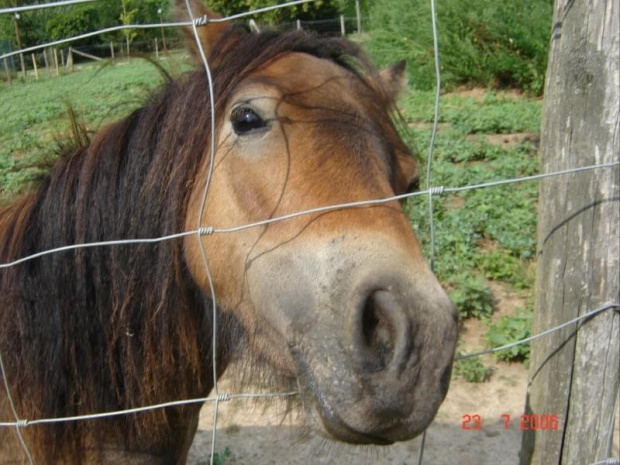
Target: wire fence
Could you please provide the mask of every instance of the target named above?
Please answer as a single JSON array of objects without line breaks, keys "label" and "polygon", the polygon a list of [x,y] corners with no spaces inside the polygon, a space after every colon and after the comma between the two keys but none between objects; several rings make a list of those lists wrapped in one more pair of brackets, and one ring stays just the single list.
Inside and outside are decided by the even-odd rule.
[{"label": "wire fence", "polygon": [[[143,54],[154,54],[158,60],[165,52],[184,50],[185,41],[176,36],[167,36],[163,29],[176,28],[183,26],[189,27],[189,23],[176,23],[161,23],[146,25],[130,25],[116,26],[102,30],[87,33],[74,37],[14,50],[10,48],[10,41],[6,41],[5,48],[9,47],[0,55],[4,68],[3,76],[8,82],[19,70],[19,64],[14,61],[20,55],[25,58],[23,73],[38,80],[45,70],[48,76],[59,75],[61,71],[69,69],[73,71],[74,64],[100,60],[128,59],[133,56]],[[272,30],[283,32],[303,29],[325,37],[345,36],[360,32],[363,22],[355,17],[340,16],[339,18],[278,23],[273,25],[260,23],[252,20],[250,24],[255,31]],[[137,39],[129,42],[122,40],[112,40],[107,43],[89,43],[89,39],[108,33],[135,28],[141,29],[162,29],[159,37]],[[97,0],[82,0],[90,2]],[[73,44],[80,41],[79,45]]]},{"label": "wire fence", "polygon": [[[230,234],[283,221],[302,216],[337,210],[377,205],[419,196],[427,196],[429,204],[430,244],[430,264],[434,267],[435,250],[434,245],[435,236],[434,223],[433,196],[476,189],[489,188],[594,170],[609,169],[620,166],[620,161],[610,163],[585,166],[559,171],[511,179],[502,179],[485,183],[461,186],[432,186],[432,164],[439,119],[439,106],[441,86],[441,73],[435,7],[435,1],[431,0],[436,76],[436,89],[433,125],[427,158],[426,180],[428,188],[422,191],[378,199],[318,207],[256,222],[225,228],[204,225],[203,213],[212,179],[215,154],[215,138],[211,136],[210,161],[204,184],[198,221],[196,229],[166,236],[149,238],[135,238],[67,245],[62,247],[46,250],[5,263],[0,263],[0,271],[44,256],[78,249],[138,244],[151,244],[175,240],[194,235],[199,237],[217,234]],[[211,465],[214,463],[219,403],[241,398],[278,398],[296,396],[297,392],[273,393],[220,393],[216,368],[217,346],[217,333],[216,296],[203,241],[199,240],[203,264],[209,283],[212,299],[213,337],[212,344],[214,395],[207,397],[181,400],[122,410],[56,418],[23,418],[16,409],[0,351],[0,370],[12,413],[15,421],[0,421],[0,427],[14,428],[30,464],[34,463],[29,449],[20,431],[27,426],[108,418],[166,408],[209,402],[214,403],[214,410],[211,449]],[[222,18],[195,17],[188,0],[186,0],[187,11],[191,21],[150,24],[137,24],[116,26],[7,53],[0,56],[0,60],[21,54],[43,50],[50,47],[67,44],[97,35],[127,29],[192,27],[206,73],[208,87],[210,96],[211,134],[215,134],[215,114],[213,84],[208,60],[198,36],[198,28],[210,22],[220,22],[236,20],[271,10],[311,2],[315,0],[299,0]],[[501,347],[454,357],[457,361],[508,349],[515,346],[527,343],[571,325],[576,325],[603,312],[620,308],[620,302],[609,302],[595,310],[525,339]],[[305,21],[280,25],[281,30],[300,29],[313,29],[326,35],[338,35],[350,29],[354,31],[355,21],[359,26],[359,18],[339,18],[339,28],[334,28],[334,21]],[[425,440],[424,432],[417,463],[422,464]],[[91,0],[70,0],[57,3],[63,5],[86,2]],[[12,9],[2,9],[0,13],[11,13]],[[600,463],[616,463],[613,458]],[[38,7],[19,7],[24,10]],[[255,22],[254,28],[261,29]],[[612,421],[610,437],[614,426]]]}]

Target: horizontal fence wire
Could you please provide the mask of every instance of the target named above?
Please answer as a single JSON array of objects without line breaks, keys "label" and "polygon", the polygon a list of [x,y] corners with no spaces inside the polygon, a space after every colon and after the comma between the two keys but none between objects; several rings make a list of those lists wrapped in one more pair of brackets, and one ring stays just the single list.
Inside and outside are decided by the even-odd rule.
[{"label": "horizontal fence wire", "polygon": [[224,402],[239,399],[248,398],[252,399],[263,398],[278,398],[296,396],[298,392],[286,392],[284,393],[251,393],[221,394],[213,396],[183,400],[173,401],[141,407],[115,411],[73,416],[54,418],[47,418],[30,420],[24,419],[14,422],[0,422],[0,427],[16,427],[21,428],[30,426],[78,421],[93,420],[131,414],[141,413],[159,409],[212,402]]},{"label": "horizontal fence wire", "polygon": [[449,193],[457,193],[471,190],[501,186],[509,184],[531,181],[552,177],[599,169],[611,168],[620,166],[620,161],[611,163],[592,165],[530,176],[493,181],[477,184],[454,187],[448,187],[440,186],[421,191],[403,194],[380,199],[351,202],[319,207],[267,219],[234,227],[220,228],[209,226],[165,236],[150,238],[123,239],[88,243],[68,245],[43,251],[9,262],[0,264],[0,269],[6,269],[33,259],[52,254],[76,249],[109,246],[118,246],[122,245],[158,243],[194,235],[228,234],[275,223],[307,215],[351,208],[356,208],[383,204],[431,194],[438,195]]},{"label": "horizontal fence wire", "polygon": [[111,32],[134,29],[151,29],[165,27],[165,28],[184,27],[192,26],[192,23],[188,21],[185,22],[168,22],[144,24],[120,25],[86,33],[71,37],[29,47],[5,53],[0,55],[0,59],[8,58],[14,56],[39,50],[46,48],[65,44]]},{"label": "horizontal fence wire", "polygon": [[209,23],[218,23],[237,20],[249,16],[287,7],[317,1],[315,0],[298,0],[290,2],[272,6],[220,18],[208,18],[204,16],[197,18],[193,21],[165,22],[145,24],[139,24],[119,25],[86,33],[17,50],[0,55],[0,59],[8,58],[17,55],[31,52],[46,48],[65,44],[111,32],[134,29],[151,29],[165,27],[165,28],[184,27],[202,27]]},{"label": "horizontal fence wire", "polygon": [[517,346],[526,344],[534,340],[564,328],[571,325],[590,318],[604,311],[612,309],[620,309],[620,303],[608,303],[590,312],[572,319],[555,327],[548,329],[537,334],[512,343],[479,352],[468,354],[462,354],[455,357],[455,361],[463,360],[497,352]]},{"label": "horizontal fence wire", "polygon": [[[21,419],[11,422],[0,422],[0,427],[16,427],[20,428],[30,426],[86,420],[92,420],[130,414],[140,413],[163,408],[176,407],[208,402],[222,402],[244,398],[263,398],[290,397],[298,395],[297,391],[283,393],[254,393],[220,394],[214,396],[181,400],[122,410],[56,418],[28,419]],[[528,343],[533,340],[558,331],[568,326],[595,316],[605,311],[620,309],[620,302],[606,304],[590,312],[546,330],[538,334],[508,345],[485,351],[455,357],[456,361],[464,359],[481,356],[489,353]]]},{"label": "horizontal fence wire", "polygon": [[41,3],[21,6],[16,7],[0,8],[0,14],[13,13],[17,13],[26,11],[30,11],[48,8],[68,6],[79,4],[94,2],[99,0],[65,0],[65,1],[45,3]]}]

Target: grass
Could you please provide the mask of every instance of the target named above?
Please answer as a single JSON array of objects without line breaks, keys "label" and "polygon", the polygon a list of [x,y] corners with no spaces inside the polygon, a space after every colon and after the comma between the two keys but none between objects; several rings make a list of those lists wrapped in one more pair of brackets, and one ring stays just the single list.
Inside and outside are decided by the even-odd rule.
[{"label": "grass", "polygon": [[[3,117],[0,127],[0,193],[5,199],[26,189],[29,183],[41,170],[40,165],[55,155],[56,141],[66,134],[69,126],[68,109],[70,105],[88,129],[94,130],[125,115],[142,104],[151,91],[163,82],[161,75],[155,66],[145,60],[135,59],[130,62],[119,61],[113,66],[85,65],[78,72],[67,74],[59,78],[48,78],[42,75],[40,81],[24,83],[17,81],[10,88],[5,82],[0,88],[0,113]],[[183,67],[178,64],[178,57],[173,56],[163,65],[174,75]]]},{"label": "grass", "polygon": [[[502,283],[528,299],[533,283],[532,265],[535,254],[537,183],[527,182],[434,197],[435,251],[435,272],[457,305],[462,318],[490,318],[495,308],[495,299],[488,284],[493,281]],[[77,73],[31,83],[0,87],[0,114],[4,115],[0,131],[0,192],[5,200],[23,191],[40,170],[40,163],[53,156],[55,141],[68,127],[67,109],[70,104],[88,128],[93,130],[126,114],[141,104],[152,90],[163,82],[157,69],[147,61],[134,60],[103,68],[89,67]],[[490,142],[489,136],[514,133],[539,133],[541,102],[515,95],[489,91],[475,96],[457,93],[444,95],[441,101],[441,128],[436,142],[432,173],[432,185],[452,187],[531,175],[538,171],[537,149],[530,141],[503,146]],[[434,92],[410,91],[400,102],[403,116],[421,154],[427,154],[434,99]],[[428,256],[430,242],[427,197],[421,196],[406,201],[404,208]],[[503,321],[490,328],[489,344],[523,335],[532,320],[516,314],[517,323]],[[462,369],[472,371],[467,377],[479,379],[487,376],[474,361]],[[165,65],[174,72],[181,68],[174,59]],[[526,361],[526,353],[516,353],[513,358]],[[425,174],[425,162],[420,162],[420,172]]]}]

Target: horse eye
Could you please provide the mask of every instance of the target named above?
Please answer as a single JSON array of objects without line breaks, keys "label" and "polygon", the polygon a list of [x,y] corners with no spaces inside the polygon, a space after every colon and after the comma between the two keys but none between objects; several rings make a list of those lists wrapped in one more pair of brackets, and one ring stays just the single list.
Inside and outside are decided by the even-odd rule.
[{"label": "horse eye", "polygon": [[261,129],[266,127],[266,123],[255,111],[250,108],[241,106],[234,109],[231,114],[231,123],[236,134],[240,136],[246,135],[256,130]]}]

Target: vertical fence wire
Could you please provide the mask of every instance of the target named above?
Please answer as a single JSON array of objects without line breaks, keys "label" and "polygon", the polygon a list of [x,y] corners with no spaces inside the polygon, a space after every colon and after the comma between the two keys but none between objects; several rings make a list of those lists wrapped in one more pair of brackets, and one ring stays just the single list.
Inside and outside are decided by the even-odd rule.
[{"label": "vertical fence wire", "polygon": [[[208,90],[209,94],[209,110],[211,114],[211,118],[210,156],[206,178],[201,199],[197,228],[202,228],[202,223],[207,199],[211,183],[214,165],[216,139],[215,126],[215,110],[213,80],[208,60],[201,40],[197,28],[197,21],[193,14],[189,0],[185,0],[188,15],[191,21],[194,38],[206,72]],[[213,388],[216,394],[213,418],[210,465],[214,465],[216,434],[219,406],[219,391],[217,379],[217,302],[214,285],[202,236],[198,233],[197,238],[202,261],[207,278],[211,294],[212,330],[212,366]]]},{"label": "vertical fence wire", "polygon": [[5,370],[1,350],[0,352],[0,370],[2,374],[3,381],[7,396],[10,408],[12,412],[16,423],[15,427],[17,436],[21,446],[23,449],[30,465],[34,464],[30,450],[23,437],[21,430],[20,430],[23,422],[20,418],[17,411],[12,395],[8,380],[5,374]]},{"label": "vertical fence wire", "polygon": [[[437,133],[439,120],[439,111],[441,84],[441,75],[438,38],[435,5],[435,0],[430,0],[431,8],[431,17],[433,38],[434,56],[436,80],[436,87],[434,107],[434,115],[433,126],[429,143],[427,158],[426,187],[428,191],[428,207],[430,238],[430,264],[431,270],[434,274],[435,268],[435,237],[433,199],[435,191],[432,187],[432,167],[434,151],[434,147]],[[422,465],[423,461],[423,457],[426,440],[427,430],[423,430],[418,457],[418,465]]]}]

